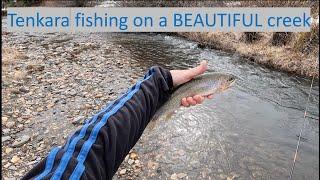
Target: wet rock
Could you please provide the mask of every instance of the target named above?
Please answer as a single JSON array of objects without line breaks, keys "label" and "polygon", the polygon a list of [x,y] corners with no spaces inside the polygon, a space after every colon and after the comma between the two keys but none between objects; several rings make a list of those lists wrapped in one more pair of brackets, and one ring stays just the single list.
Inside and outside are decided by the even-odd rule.
[{"label": "wet rock", "polygon": [[30,136],[26,135],[23,135],[23,136],[15,140],[13,144],[12,143],[12,147],[18,147],[24,145],[26,143],[30,140]]},{"label": "wet rock", "polygon": [[76,125],[83,124],[85,120],[85,117],[83,116],[79,116],[75,118],[74,118],[72,122],[72,124]]}]

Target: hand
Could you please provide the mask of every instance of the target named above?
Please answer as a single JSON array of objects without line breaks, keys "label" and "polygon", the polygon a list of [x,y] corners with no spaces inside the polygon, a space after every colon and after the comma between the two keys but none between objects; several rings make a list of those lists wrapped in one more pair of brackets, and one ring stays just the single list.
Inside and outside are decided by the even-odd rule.
[{"label": "hand", "polygon": [[[207,63],[206,61],[202,61],[199,66],[186,70],[172,70],[170,71],[172,78],[173,82],[173,86],[176,87],[189,81],[195,77],[204,73],[207,69]],[[206,97],[199,95],[195,95],[191,97],[186,97],[181,100],[181,104],[186,107],[190,106],[191,105],[201,104],[205,99],[206,98],[212,99],[213,97],[214,96],[210,95]]]}]

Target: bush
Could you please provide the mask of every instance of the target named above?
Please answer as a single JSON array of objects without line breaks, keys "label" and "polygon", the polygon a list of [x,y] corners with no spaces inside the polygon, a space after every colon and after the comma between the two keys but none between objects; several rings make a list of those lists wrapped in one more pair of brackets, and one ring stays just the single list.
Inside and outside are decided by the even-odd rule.
[{"label": "bush", "polygon": [[293,33],[291,32],[276,32],[274,33],[273,34],[271,40],[271,44],[274,46],[281,46],[289,44],[290,40],[291,41]]},{"label": "bush", "polygon": [[260,33],[256,32],[246,32],[241,36],[240,40],[245,42],[248,43],[252,43],[257,41],[261,39],[261,37],[262,37]]},{"label": "bush", "polygon": [[303,53],[310,53],[312,52],[318,54],[319,52],[319,26],[318,24],[313,26],[312,27],[310,32],[307,32],[297,33],[297,35],[296,39],[293,44],[293,48],[297,51],[299,51]]}]

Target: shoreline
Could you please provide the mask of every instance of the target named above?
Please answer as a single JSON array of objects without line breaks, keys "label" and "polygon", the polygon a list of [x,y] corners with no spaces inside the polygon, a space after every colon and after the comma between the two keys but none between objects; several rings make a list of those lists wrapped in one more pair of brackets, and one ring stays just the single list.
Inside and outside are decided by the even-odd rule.
[{"label": "shoreline", "polygon": [[[253,42],[245,42],[248,40],[244,40],[245,33],[233,33],[211,32],[195,32],[197,33],[189,32],[184,33],[176,33],[176,35],[198,43],[199,43],[199,47],[206,47],[231,53],[235,53],[241,57],[257,63],[258,64],[277,70],[284,72],[298,75],[306,77],[311,77],[315,76],[315,78],[319,79],[319,63],[318,52],[305,53],[295,50],[294,43],[296,42],[291,42],[286,45],[280,46],[275,46],[271,45],[272,33],[259,33],[259,40],[253,40]],[[315,51],[319,47],[314,47]],[[298,41],[296,40],[290,40],[293,41]]]}]

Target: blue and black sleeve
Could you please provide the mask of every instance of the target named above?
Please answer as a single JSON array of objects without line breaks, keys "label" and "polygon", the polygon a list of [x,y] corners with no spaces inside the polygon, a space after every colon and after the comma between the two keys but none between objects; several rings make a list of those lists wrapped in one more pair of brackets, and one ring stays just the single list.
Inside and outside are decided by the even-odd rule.
[{"label": "blue and black sleeve", "polygon": [[126,156],[141,136],[145,128],[155,113],[157,109],[167,101],[170,95],[173,86],[171,74],[169,70],[159,67],[152,67],[146,74],[142,80],[138,82],[122,96],[110,104],[86,122],[81,129],[77,130],[68,140],[64,146],[53,148],[46,158],[39,163],[24,176],[23,179],[111,179]]}]

